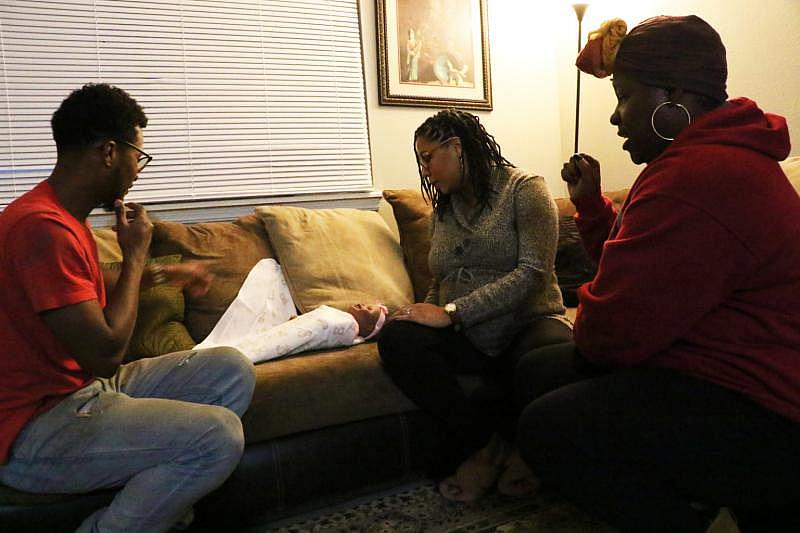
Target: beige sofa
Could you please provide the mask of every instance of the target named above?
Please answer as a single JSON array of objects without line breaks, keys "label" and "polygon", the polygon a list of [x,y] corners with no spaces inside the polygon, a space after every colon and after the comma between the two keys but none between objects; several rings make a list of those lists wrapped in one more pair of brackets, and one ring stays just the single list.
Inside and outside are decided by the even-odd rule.
[{"label": "beige sofa", "polygon": [[[352,347],[297,355],[256,365],[257,385],[251,406],[243,419],[247,444],[242,461],[228,482],[197,505],[194,530],[232,530],[420,475],[439,436],[437,425],[396,388],[381,367],[374,341]],[[423,298],[430,275],[427,267],[429,207],[415,190],[384,191],[384,198],[391,205],[399,232],[399,243],[377,213],[352,210],[310,210],[282,207],[261,208],[235,221],[188,224],[156,222],[150,255],[158,261],[205,260],[216,279],[209,294],[194,298],[170,287],[158,287],[142,293],[138,320],[128,359],[190,348],[205,337],[233,299],[251,267],[261,258],[274,257],[280,262],[301,312],[323,303],[341,306],[379,299],[394,307]],[[69,531],[93,509],[108,502],[114,490],[79,496],[31,495],[0,487],[0,524],[9,530]],[[572,218],[574,210],[568,199],[559,199],[560,235],[556,268],[566,301],[574,304],[574,287],[592,277],[594,267],[583,252]],[[119,251],[110,230],[95,230],[102,261],[111,264],[119,260]],[[800,185],[800,157],[783,163],[795,186]],[[609,194],[618,205],[625,199],[626,190]]]}]

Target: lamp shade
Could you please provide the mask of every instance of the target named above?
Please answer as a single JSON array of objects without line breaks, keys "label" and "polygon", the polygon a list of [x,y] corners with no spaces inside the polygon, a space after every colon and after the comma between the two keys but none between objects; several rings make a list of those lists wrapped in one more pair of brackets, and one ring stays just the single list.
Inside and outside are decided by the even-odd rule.
[{"label": "lamp shade", "polygon": [[574,10],[579,21],[582,21],[584,15],[586,11],[589,6],[589,3],[573,3],[572,6]]},{"label": "lamp shade", "polygon": [[[574,139],[574,153],[578,153],[579,145],[578,141],[579,137],[580,105],[580,92],[581,74],[579,69],[577,69],[576,88],[575,126]],[[590,3],[573,3],[572,6],[575,12],[578,22],[578,44],[577,49],[579,54],[582,46],[582,19]]]}]

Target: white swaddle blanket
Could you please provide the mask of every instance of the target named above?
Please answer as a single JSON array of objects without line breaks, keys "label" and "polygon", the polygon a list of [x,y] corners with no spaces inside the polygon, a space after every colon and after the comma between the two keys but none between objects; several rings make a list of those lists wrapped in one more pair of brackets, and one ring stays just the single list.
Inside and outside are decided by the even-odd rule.
[{"label": "white swaddle blanket", "polygon": [[255,363],[308,350],[347,346],[364,342],[358,335],[358,325],[353,316],[348,313],[323,305],[316,309],[295,318],[295,308],[286,282],[280,267],[274,259],[263,259],[256,264],[248,275],[237,296],[206,339],[195,347],[199,349],[220,346],[231,346],[239,350]]}]

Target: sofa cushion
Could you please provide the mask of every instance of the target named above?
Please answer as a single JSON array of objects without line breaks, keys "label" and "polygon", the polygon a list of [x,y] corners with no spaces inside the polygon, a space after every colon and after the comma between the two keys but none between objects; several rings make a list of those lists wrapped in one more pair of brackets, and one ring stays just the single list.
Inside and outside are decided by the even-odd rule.
[{"label": "sofa cushion", "polygon": [[259,259],[274,257],[262,224],[256,216],[248,215],[231,222],[218,222],[187,224],[171,222],[155,222],[151,249],[152,255],[181,254],[185,260],[203,260],[215,278],[207,294],[197,297],[186,294],[185,324],[194,341],[200,342],[209,334],[219,319],[236,296],[248,273]]},{"label": "sofa cushion", "polygon": [[403,263],[402,253],[399,244],[378,212],[353,209],[310,209],[280,206],[263,206],[255,209],[264,223],[272,246],[283,269],[296,306],[302,312],[308,312],[323,304],[343,310],[355,303],[369,303],[380,301],[392,310],[413,301],[412,285]]},{"label": "sofa cushion", "polygon": [[[143,358],[152,357],[171,352],[189,349],[194,346],[194,342],[182,322],[184,317],[184,296],[181,288],[162,283],[141,292],[139,298],[139,306],[134,330],[123,363]],[[170,255],[149,259],[146,264],[173,264],[181,261],[181,255]],[[121,262],[105,263],[101,263],[102,269],[117,270],[121,269]]]},{"label": "sofa cushion", "polygon": [[420,191],[405,189],[400,190],[383,190],[383,197],[392,208],[398,228],[401,246],[407,270],[410,275],[414,291],[415,301],[419,302],[424,301],[431,281],[431,274],[428,262],[428,258],[430,247],[430,220],[433,208],[424,199]]},{"label": "sofa cushion", "polygon": [[250,406],[243,417],[246,442],[251,443],[264,441],[272,438],[375,417],[415,410],[415,406],[393,383],[382,367],[375,342],[368,342],[351,347],[310,353],[255,365],[256,387]]}]

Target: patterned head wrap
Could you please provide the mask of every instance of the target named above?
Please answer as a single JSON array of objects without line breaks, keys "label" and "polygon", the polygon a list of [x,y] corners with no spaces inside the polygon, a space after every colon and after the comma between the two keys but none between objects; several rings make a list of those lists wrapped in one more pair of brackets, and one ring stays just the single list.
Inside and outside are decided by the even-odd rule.
[{"label": "patterned head wrap", "polygon": [[627,30],[627,26],[624,20],[617,18],[603,22],[602,26],[589,34],[587,43],[581,51],[576,61],[576,66],[582,71],[593,75],[599,78],[604,78],[613,72],[615,60],[621,41]]},{"label": "patterned head wrap", "polygon": [[613,72],[623,73],[647,85],[668,88],[680,88],[721,101],[727,100],[726,84],[727,76],[726,51],[718,33],[707,23],[697,16],[691,15],[682,17],[662,16],[647,19],[625,35],[619,31],[621,20],[615,19],[606,23],[596,32],[590,33],[590,40],[579,55],[576,64],[580,70],[603,78]]}]

